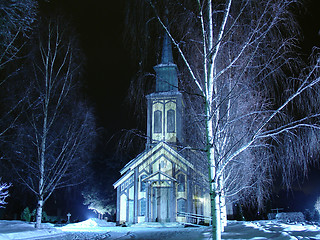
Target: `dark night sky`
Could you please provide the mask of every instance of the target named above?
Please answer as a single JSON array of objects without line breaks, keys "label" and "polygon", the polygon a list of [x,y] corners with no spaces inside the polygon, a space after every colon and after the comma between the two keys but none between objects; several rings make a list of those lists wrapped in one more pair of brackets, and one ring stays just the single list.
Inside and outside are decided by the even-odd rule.
[{"label": "dark night sky", "polygon": [[[89,2],[84,0],[52,0],[49,4],[52,8],[60,9],[65,15],[70,16],[76,28],[79,35],[81,46],[86,56],[86,65],[84,78],[87,94],[96,108],[99,124],[113,132],[125,128],[134,127],[134,123],[130,124],[131,118],[128,114],[128,104],[124,101],[127,94],[130,80],[138,69],[133,65],[132,60],[133,56],[129,56],[129,46],[125,46],[123,39],[125,10],[124,9],[124,4],[126,0],[109,1],[101,0],[97,0]],[[320,0],[304,0],[305,9],[301,8],[298,12],[298,20],[302,27],[303,40],[301,44],[302,52],[309,56],[314,45],[320,46],[320,37],[318,33],[320,28]]]},{"label": "dark night sky", "polygon": [[49,9],[58,9],[58,11],[71,18],[72,24],[74,25],[79,36],[81,47],[85,54],[86,60],[84,78],[85,90],[88,96],[95,107],[98,119],[98,124],[104,127],[112,133],[123,128],[135,127],[129,123],[128,109],[124,101],[127,95],[130,80],[136,71],[131,61],[129,54],[129,50],[124,44],[123,38],[124,24],[124,0],[110,1],[97,0],[89,2],[82,0],[52,0],[48,3],[42,3],[43,6],[50,6]]},{"label": "dark night sky", "polygon": [[[129,48],[125,45],[123,40],[124,24],[123,25],[125,15],[124,6],[125,0],[117,0],[113,1],[101,0],[88,1],[80,0],[51,0],[51,2],[44,4],[49,4],[51,9],[54,8],[60,9],[66,15],[71,17],[79,35],[81,46],[86,56],[86,65],[84,77],[85,89],[88,96],[96,110],[98,125],[104,127],[109,135],[117,132],[124,128],[134,128],[135,126],[132,115],[128,114],[129,108],[125,98],[126,98],[130,80],[134,75],[138,68],[132,64],[132,56],[129,55]],[[302,27],[302,32],[304,39],[301,45],[302,53],[309,55],[314,45],[320,46],[320,37],[318,33],[320,28],[320,0],[305,0],[306,10],[298,11],[299,15],[298,19]],[[302,185],[305,190],[309,191],[311,185],[320,186],[319,171],[315,171],[310,174],[310,181],[306,181]]]}]

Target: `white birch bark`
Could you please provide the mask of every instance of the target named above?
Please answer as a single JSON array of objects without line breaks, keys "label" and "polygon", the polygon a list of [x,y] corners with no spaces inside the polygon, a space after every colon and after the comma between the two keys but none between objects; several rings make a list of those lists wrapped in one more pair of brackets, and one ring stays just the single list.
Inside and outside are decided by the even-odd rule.
[{"label": "white birch bark", "polygon": [[42,217],[43,207],[43,200],[39,199],[41,200],[38,200],[36,215],[36,220],[35,227],[37,228],[41,228]]}]

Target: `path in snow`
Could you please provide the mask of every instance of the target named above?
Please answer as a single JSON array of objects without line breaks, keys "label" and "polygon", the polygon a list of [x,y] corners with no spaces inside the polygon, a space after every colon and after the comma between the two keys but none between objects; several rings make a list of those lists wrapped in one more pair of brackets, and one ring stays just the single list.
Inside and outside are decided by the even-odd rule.
[{"label": "path in snow", "polygon": [[[19,221],[0,221],[0,240],[24,239],[41,240],[45,239],[56,240],[127,240],[131,239],[150,240],[192,240],[209,239],[209,227],[190,227],[184,228],[182,224],[176,223],[161,224],[159,223],[150,223],[138,224],[132,227],[115,227],[113,223],[108,223],[104,221],[96,219],[90,219],[83,222],[67,225],[63,227],[55,227],[51,224],[44,224],[44,228],[39,230],[34,229],[32,224]],[[284,240],[320,240],[320,227],[315,225],[299,224],[286,224],[275,221],[263,221],[243,222],[229,221],[225,231],[221,238],[225,240],[238,239],[267,240],[265,239]]]}]

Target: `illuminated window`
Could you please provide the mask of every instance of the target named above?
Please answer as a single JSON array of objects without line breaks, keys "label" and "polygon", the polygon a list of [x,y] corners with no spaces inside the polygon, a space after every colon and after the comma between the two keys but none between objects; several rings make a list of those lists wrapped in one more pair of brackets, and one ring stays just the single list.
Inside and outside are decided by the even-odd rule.
[{"label": "illuminated window", "polygon": [[170,133],[174,133],[175,131],[175,111],[171,109],[167,111],[167,132]]},{"label": "illuminated window", "polygon": [[158,110],[157,109],[154,113],[154,133],[161,133],[162,131],[162,112]]},{"label": "illuminated window", "polygon": [[177,211],[180,212],[186,212],[186,199],[180,198],[177,200]]},{"label": "illuminated window", "polygon": [[145,192],[146,190],[146,183],[142,180],[144,179],[148,176],[145,175],[142,175],[140,178],[140,190],[141,192]]},{"label": "illuminated window", "polygon": [[177,179],[178,181],[178,186],[177,188],[178,192],[185,192],[185,175],[183,174],[179,174]]}]

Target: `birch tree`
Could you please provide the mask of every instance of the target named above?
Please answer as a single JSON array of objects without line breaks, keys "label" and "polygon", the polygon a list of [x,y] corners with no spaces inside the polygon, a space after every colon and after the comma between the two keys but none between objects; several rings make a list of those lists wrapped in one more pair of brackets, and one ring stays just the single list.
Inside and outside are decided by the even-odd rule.
[{"label": "birch tree", "polygon": [[40,227],[44,203],[51,195],[55,189],[80,183],[82,174],[85,170],[93,144],[95,129],[94,118],[91,108],[82,99],[79,86],[79,79],[81,71],[81,55],[75,41],[74,35],[63,18],[50,18],[49,20],[43,19],[39,31],[34,40],[35,44],[30,61],[30,77],[26,80],[32,84],[25,89],[28,93],[25,103],[26,108],[17,128],[15,133],[16,137],[13,146],[13,151],[15,155],[12,159],[13,166],[19,177],[19,181],[25,185],[33,192],[37,199],[36,228]]},{"label": "birch tree", "polygon": [[[313,110],[303,111],[304,115],[294,118],[287,115],[288,111],[299,102],[306,106],[316,95],[319,79],[317,73],[319,67],[317,60],[312,67],[294,79],[295,67],[300,62],[293,52],[298,36],[297,27],[289,8],[295,7],[296,1],[290,0],[279,1],[273,0],[254,1],[250,0],[237,0],[215,1],[208,0],[182,1],[164,1],[148,0],[135,5],[148,9],[140,16],[131,14],[133,25],[139,17],[145,19],[145,27],[141,27],[150,38],[152,22],[156,22],[170,38],[178,56],[178,65],[183,77],[180,81],[183,91],[190,94],[190,102],[198,101],[197,108],[190,108],[199,127],[198,135],[202,137],[209,169],[208,176],[210,189],[213,239],[221,239],[222,223],[225,198],[250,196],[259,203],[266,197],[267,189],[272,183],[275,170],[282,169],[286,179],[290,179],[298,167],[306,169],[310,158],[300,158],[301,155],[277,161],[273,154],[275,145],[283,145],[285,139],[297,140],[290,137],[305,131],[301,136],[318,135],[318,121],[317,106],[313,105]],[[314,147],[317,143],[314,136],[311,141],[311,151],[317,151]],[[170,21],[165,21],[166,16]]]}]

